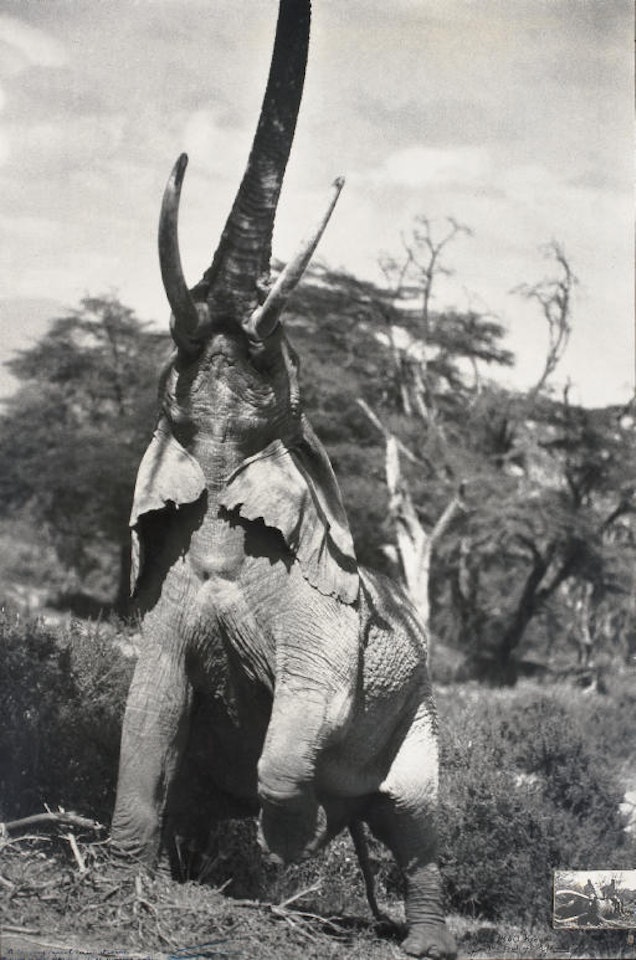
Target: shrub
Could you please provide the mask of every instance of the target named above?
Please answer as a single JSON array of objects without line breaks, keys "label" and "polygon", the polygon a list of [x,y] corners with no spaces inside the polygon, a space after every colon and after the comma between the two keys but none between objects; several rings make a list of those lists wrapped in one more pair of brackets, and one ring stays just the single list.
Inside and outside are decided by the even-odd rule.
[{"label": "shrub", "polygon": [[25,621],[2,610],[0,614],[0,702],[4,705],[0,717],[0,815],[7,820],[41,811],[44,803],[53,808],[60,806],[108,822],[112,810],[122,717],[132,668],[113,643],[113,632],[104,625],[85,629],[75,622],[62,629],[51,628],[38,621]]},{"label": "shrub", "polygon": [[442,771],[440,824],[442,863],[449,900],[454,909],[491,919],[526,920],[548,920],[551,909],[552,869],[559,867],[587,869],[628,866],[633,858],[633,845],[624,830],[624,820],[619,810],[621,791],[617,778],[617,766],[582,709],[566,706],[555,693],[542,693],[535,688],[483,698],[470,695],[459,702],[447,699],[442,711]]},{"label": "shrub", "polygon": [[[493,920],[530,921],[549,919],[552,868],[596,869],[630,867],[634,861],[634,844],[625,830],[619,808],[622,792],[617,776],[628,752],[628,721],[635,697],[627,685],[615,698],[585,697],[572,690],[542,690],[534,686],[495,693],[469,685],[449,687],[440,694],[441,763],[440,853],[449,907]],[[25,622],[4,612],[0,614],[0,819],[13,819],[59,805],[108,823],[114,800],[121,722],[133,664],[119,652],[112,628],[104,624],[87,628],[75,622],[60,630],[36,621]],[[282,899],[320,880],[317,909],[366,913],[363,885],[353,848],[344,834],[316,859],[282,871],[271,870],[255,852],[253,825],[238,825],[233,831],[223,824],[208,863],[208,879],[220,884],[233,879],[233,894]],[[395,869],[381,846],[371,841],[371,856],[378,875],[380,900],[400,892]]]}]

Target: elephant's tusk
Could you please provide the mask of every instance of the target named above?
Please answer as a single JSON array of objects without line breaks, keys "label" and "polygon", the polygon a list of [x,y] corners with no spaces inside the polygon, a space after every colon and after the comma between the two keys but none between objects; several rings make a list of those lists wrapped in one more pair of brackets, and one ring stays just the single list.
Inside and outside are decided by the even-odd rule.
[{"label": "elephant's tusk", "polygon": [[159,223],[159,256],[163,285],[172,311],[171,332],[176,345],[187,352],[191,352],[196,349],[201,329],[207,318],[207,308],[205,304],[195,302],[191,295],[184,277],[181,262],[178,239],[178,217],[181,188],[188,161],[187,155],[183,153],[179,157],[173,168],[164,192]]},{"label": "elephant's tusk", "polygon": [[286,302],[301,278],[325,230],[345,182],[343,177],[338,177],[333,184],[333,193],[327,208],[313,232],[306,238],[297,254],[282,271],[263,304],[255,309],[244,325],[249,336],[256,340],[263,340],[273,332],[279,321],[280,314]]}]

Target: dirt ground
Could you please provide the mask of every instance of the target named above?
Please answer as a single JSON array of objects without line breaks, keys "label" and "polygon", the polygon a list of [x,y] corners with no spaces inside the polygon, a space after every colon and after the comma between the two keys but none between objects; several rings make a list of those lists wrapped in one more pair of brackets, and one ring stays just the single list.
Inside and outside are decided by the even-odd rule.
[{"label": "dirt ground", "polygon": [[[149,875],[137,864],[114,856],[107,842],[79,842],[64,828],[55,836],[4,837],[0,845],[0,960],[83,960],[94,957],[147,960],[346,960],[404,960],[399,945],[402,933],[396,926],[379,926],[372,920],[366,903],[352,896],[344,910],[332,915],[325,909],[319,882],[300,889],[276,903],[233,898],[216,888],[191,882],[178,883],[166,877]],[[560,960],[564,958],[636,958],[636,949],[628,931],[571,931],[537,927],[531,930],[453,915],[447,922],[458,943],[460,960]],[[388,903],[392,915],[398,916],[400,904]]]},{"label": "dirt ground", "polygon": [[[25,933],[2,932],[0,942],[0,956],[5,960],[85,960],[98,957],[125,960],[222,960],[343,960],[405,960],[395,938],[379,939],[370,925],[366,926],[360,921],[341,934],[307,936],[295,933],[284,923],[273,926],[266,918],[253,918],[247,925],[237,921],[235,932],[167,952],[118,947],[116,935],[111,939],[106,936],[92,937],[90,945],[82,935],[63,936],[61,931],[44,936]],[[572,931],[569,937],[548,932],[530,932],[514,927],[499,928],[493,925],[452,916],[448,922],[459,943],[458,960],[562,960],[584,960],[588,958],[635,958],[636,954],[628,933],[610,935],[603,943]]]}]

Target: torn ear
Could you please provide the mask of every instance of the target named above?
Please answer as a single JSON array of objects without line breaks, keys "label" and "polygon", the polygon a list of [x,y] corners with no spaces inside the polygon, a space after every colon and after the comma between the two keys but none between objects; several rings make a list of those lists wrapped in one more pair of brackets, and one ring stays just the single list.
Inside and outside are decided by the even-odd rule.
[{"label": "torn ear", "polygon": [[139,466],[129,524],[132,529],[131,587],[132,593],[138,580],[143,562],[141,540],[138,529],[140,518],[145,514],[172,506],[178,509],[182,505],[196,502],[206,490],[205,476],[196,459],[189,454],[174,437],[167,423],[161,419]]},{"label": "torn ear", "polygon": [[135,527],[141,515],[150,511],[160,510],[171,504],[177,507],[184,504],[196,502],[206,488],[205,477],[199,464],[174,437],[167,423],[162,420],[158,426],[140,464],[137,477],[130,521],[130,526]]},{"label": "torn ear", "polygon": [[238,508],[241,516],[249,520],[261,520],[268,526],[278,529],[298,561],[304,577],[323,594],[334,596],[346,603],[353,603],[357,599],[359,586],[358,568],[353,542],[336,480],[324,450],[310,428],[301,443],[289,448],[280,440],[273,441],[262,452],[247,460],[230,476],[220,504],[230,510]]}]

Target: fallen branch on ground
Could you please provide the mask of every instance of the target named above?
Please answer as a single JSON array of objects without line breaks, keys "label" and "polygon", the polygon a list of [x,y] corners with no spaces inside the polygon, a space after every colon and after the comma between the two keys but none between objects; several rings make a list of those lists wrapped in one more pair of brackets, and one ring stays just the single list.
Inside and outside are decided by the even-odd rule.
[{"label": "fallen branch on ground", "polygon": [[0,823],[0,837],[5,837],[11,832],[36,825],[48,825],[52,824],[69,826],[96,831],[101,831],[105,829],[103,825],[96,821],[68,812],[61,811],[42,813],[11,821]]},{"label": "fallen branch on ground", "polygon": [[282,919],[294,930],[312,941],[317,943],[320,934],[324,935],[324,928],[339,936],[343,936],[345,932],[343,928],[332,919],[307,911],[294,908],[290,909],[290,905],[310,894],[319,892],[321,885],[320,879],[311,886],[299,891],[278,904],[255,900],[238,900],[234,902],[238,905],[265,912],[277,918]]}]

